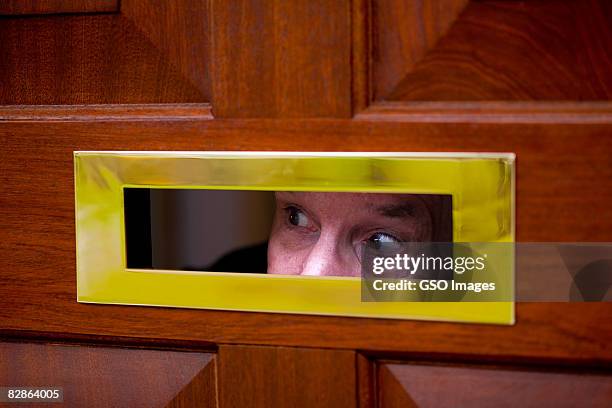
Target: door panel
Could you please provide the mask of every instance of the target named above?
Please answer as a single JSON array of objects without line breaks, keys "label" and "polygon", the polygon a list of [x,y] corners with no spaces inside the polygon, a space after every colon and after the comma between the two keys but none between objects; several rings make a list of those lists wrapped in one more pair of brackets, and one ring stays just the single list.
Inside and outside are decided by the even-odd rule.
[{"label": "door panel", "polygon": [[0,343],[0,386],[15,387],[63,387],[64,406],[77,407],[130,407],[134,408],[171,407],[216,407],[215,354],[209,353],[93,346],[20,343]]},{"label": "door panel", "polygon": [[[353,318],[84,304],[76,303],[73,150],[201,150],[513,152],[517,153],[516,225],[517,241],[612,241],[612,201],[611,4],[608,0],[413,0],[264,1],[182,0],[160,2],[149,0],[0,0],[0,131],[0,336],[12,341],[0,345],[0,385],[63,385],[68,406],[324,406],[337,407],[406,406],[410,404],[481,405],[582,402],[610,402],[612,303],[518,303],[513,327]],[[64,342],[60,344],[34,344],[30,341]],[[551,371],[550,366],[568,368],[562,372]],[[107,346],[91,345],[103,338]],[[507,368],[522,363],[529,368]]]},{"label": "door panel", "polygon": [[511,407],[574,407],[578,406],[601,407],[609,407],[612,397],[612,376],[608,375],[544,371],[529,371],[522,369],[511,370],[498,367],[484,368],[465,366],[447,366],[446,365],[393,364],[383,364],[379,367],[378,378],[379,389],[378,396],[381,408],[403,407],[480,406]]},{"label": "door panel", "polygon": [[356,384],[356,358],[354,352],[341,350],[305,349],[277,347],[234,346],[224,345],[219,348],[219,399],[221,407],[328,407],[347,408],[356,406],[357,391]]},{"label": "door panel", "polygon": [[0,15],[18,15],[41,14],[70,13],[86,13],[109,12],[116,12],[119,8],[119,0],[2,0],[0,3]]}]

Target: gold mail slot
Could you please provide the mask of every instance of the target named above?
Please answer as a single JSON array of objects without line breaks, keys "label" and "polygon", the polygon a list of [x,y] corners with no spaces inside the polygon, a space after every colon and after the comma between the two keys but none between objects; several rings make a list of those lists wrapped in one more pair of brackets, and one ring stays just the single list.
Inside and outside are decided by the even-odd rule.
[{"label": "gold mail slot", "polygon": [[78,302],[86,302],[250,311],[510,324],[514,322],[513,286],[514,264],[512,248],[514,240],[514,154],[452,153],[169,152],[84,152],[74,152],[76,213]]}]

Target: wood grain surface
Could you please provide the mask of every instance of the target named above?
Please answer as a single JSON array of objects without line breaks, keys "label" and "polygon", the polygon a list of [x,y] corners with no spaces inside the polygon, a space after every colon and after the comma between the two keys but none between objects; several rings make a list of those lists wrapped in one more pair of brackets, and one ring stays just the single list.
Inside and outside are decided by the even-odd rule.
[{"label": "wood grain surface", "polygon": [[212,356],[208,364],[194,376],[190,382],[177,393],[174,397],[164,408],[208,408],[219,407],[217,372],[218,359],[216,356]]},{"label": "wood grain surface", "polygon": [[105,15],[59,16],[3,19],[0,25],[0,104],[26,105],[35,104],[86,104],[208,102],[206,91],[202,91],[191,81],[185,78],[180,71],[138,28],[132,20],[120,15]]},{"label": "wood grain surface", "polygon": [[322,407],[349,408],[355,407],[357,394],[355,368],[355,355],[354,351],[291,348],[279,347],[221,346],[219,350],[219,401],[221,407]]},{"label": "wood grain surface", "polygon": [[[419,101],[514,100],[571,100],[576,101],[609,100],[612,95],[612,61],[608,55],[612,45],[612,3],[606,0],[526,1],[483,0],[470,2],[441,39],[407,73],[394,90],[383,97],[388,100]],[[392,32],[379,38],[392,37],[398,25],[384,24],[394,20],[387,19],[379,24],[380,30]],[[417,33],[410,38],[421,38],[423,34]],[[376,71],[385,72],[385,64]],[[426,17],[423,21],[437,21]]]},{"label": "wood grain surface", "polygon": [[[217,407],[214,383],[215,369],[215,354],[161,350],[150,350],[126,348],[0,342],[0,382],[3,386],[32,387],[63,387],[63,406],[78,407],[160,407]],[[33,404],[27,406],[49,406],[49,403]]]},{"label": "wood grain surface", "polygon": [[259,3],[243,0],[229,2],[212,0],[212,20],[213,62],[212,66],[213,88],[213,109],[216,117],[351,117],[351,71],[350,60],[351,28],[349,2],[345,0],[332,2],[321,0],[302,0],[289,2],[281,0],[273,0]]},{"label": "wood grain surface", "polygon": [[353,0],[351,3],[351,71],[352,79],[351,89],[352,115],[367,108],[372,99],[372,82],[370,77],[372,68],[371,54],[372,44],[372,26],[371,21],[372,5],[370,0]]},{"label": "wood grain surface", "polygon": [[210,53],[210,6],[211,0],[177,0],[167,1],[145,0],[121,0],[121,14],[132,22],[137,30],[145,35],[148,40],[153,44],[166,63],[178,70],[184,81],[190,83],[202,96],[203,100],[207,101],[211,100],[210,66],[212,57]]},{"label": "wood grain surface", "polygon": [[[489,404],[487,389],[498,391],[495,402],[512,402],[544,392],[570,402],[580,394],[600,395],[600,377],[612,371],[612,303],[518,303],[515,326],[503,326],[88,304],[76,303],[73,150],[197,150],[511,152],[517,153],[516,227],[518,241],[612,241],[612,63],[612,2],[601,0],[534,1],[460,0],[223,1],[85,0],[1,1],[0,37],[0,220],[0,339],[0,385],[62,379],[71,406],[342,406],[392,406],[396,403],[439,402],[466,381],[478,385],[480,402]],[[33,340],[79,344],[75,346],[26,343]]]},{"label": "wood grain surface", "polygon": [[93,122],[132,121],[151,121],[151,118],[163,118],[170,121],[195,120],[213,120],[211,105],[207,103],[195,104],[115,104],[93,105],[51,105],[31,107],[20,105],[14,106],[0,105],[0,122],[27,122],[44,121],[59,122],[74,121]]},{"label": "wood grain surface", "polygon": [[470,0],[415,0],[411,1],[393,0],[372,0],[372,64],[374,69],[373,78],[374,87],[372,96],[374,100],[384,99],[391,94],[398,84],[430,50],[436,46],[438,41],[447,31]]},{"label": "wood grain surface", "polygon": [[398,354],[448,356],[562,364],[609,365],[612,360],[610,315],[611,303],[518,304],[516,326],[511,327],[352,318],[305,316],[76,304],[73,177],[72,151],[77,150],[234,150],[425,151],[513,151],[517,153],[517,234],[520,241],[609,241],[612,228],[612,172],[610,124],[562,125],[523,123],[512,124],[408,123],[385,121],[305,120],[171,120],[153,117],[148,121],[54,122],[50,121],[6,122],[0,124],[0,163],[3,191],[0,197],[0,267],[3,272],[0,288],[0,324],[4,333],[18,336],[20,330],[46,332],[53,336],[89,335],[135,337],[204,343],[275,345],[366,350],[376,355]]},{"label": "wood grain surface", "polygon": [[356,368],[358,391],[358,408],[372,408],[377,407],[376,382],[377,384],[376,369],[376,364],[375,360],[369,358],[363,354],[359,353],[356,360]]},{"label": "wood grain surface", "polygon": [[40,14],[71,13],[104,12],[117,12],[119,8],[119,0],[0,0],[0,15],[17,15]]},{"label": "wood grain surface", "polygon": [[[577,125],[608,124],[612,123],[612,103],[606,101],[577,103],[564,101],[548,102],[514,102],[510,101],[488,102],[437,102],[433,101],[421,102],[396,101],[394,102],[377,102],[356,114],[355,119],[369,121],[386,121],[408,123],[465,123],[478,124],[487,123],[499,126],[505,124],[543,124],[560,126],[567,125]],[[2,111],[0,107],[0,116]]]},{"label": "wood grain surface", "polygon": [[480,406],[513,407],[539,407],[543,406],[566,407],[585,406],[606,408],[612,400],[612,375],[608,373],[592,373],[565,371],[531,371],[518,367],[474,366],[456,366],[382,363],[378,369],[378,406],[382,408],[405,407]]}]

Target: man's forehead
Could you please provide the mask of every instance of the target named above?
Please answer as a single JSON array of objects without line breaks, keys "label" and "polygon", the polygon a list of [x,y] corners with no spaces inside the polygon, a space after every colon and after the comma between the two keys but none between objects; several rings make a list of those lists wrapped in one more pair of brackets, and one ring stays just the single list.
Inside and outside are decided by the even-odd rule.
[{"label": "man's forehead", "polygon": [[315,191],[277,191],[276,194],[285,197],[315,199],[329,198],[330,199],[348,199],[352,200],[357,199],[361,201],[374,202],[389,202],[400,201],[417,197],[419,195],[410,194],[378,192],[335,192],[331,191],[327,192]]},{"label": "man's forehead", "polygon": [[353,208],[358,207],[379,212],[387,212],[394,216],[400,212],[404,214],[415,206],[418,201],[418,196],[410,194],[372,193],[338,192],[290,192],[277,192],[277,197],[284,200],[293,200],[298,201],[303,204],[315,204],[344,206],[349,205]]}]

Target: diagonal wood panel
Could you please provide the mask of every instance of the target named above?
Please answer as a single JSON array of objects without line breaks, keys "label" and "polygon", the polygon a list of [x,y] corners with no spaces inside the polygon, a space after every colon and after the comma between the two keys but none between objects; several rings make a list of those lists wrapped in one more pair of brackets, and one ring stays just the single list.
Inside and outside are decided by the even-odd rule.
[{"label": "diagonal wood panel", "polygon": [[218,388],[216,366],[216,359],[212,358],[208,364],[200,371],[193,378],[164,408],[209,408],[218,407],[218,397],[217,392]]},{"label": "diagonal wood panel", "polygon": [[[410,68],[405,76],[386,99],[401,101],[430,101],[509,100],[513,101],[542,100],[609,100],[612,96],[612,60],[609,52],[612,47],[612,3],[606,0],[578,0],[558,1],[550,0],[519,2],[499,0],[471,1],[446,34],[426,55]],[[383,24],[395,21],[387,19],[378,23]],[[384,73],[384,64],[377,70]],[[397,58],[389,66],[399,63]],[[385,83],[386,77],[379,80]]]},{"label": "diagonal wood panel", "polygon": [[376,381],[378,394],[377,397],[378,407],[383,408],[415,408],[420,406],[411,398],[409,391],[410,387],[402,383],[401,379],[396,376],[394,372],[390,370],[389,365],[385,364],[377,366],[378,370]]},{"label": "diagonal wood panel", "polygon": [[453,406],[538,407],[544,406],[559,407],[587,406],[592,407],[608,407],[612,398],[612,377],[607,373],[594,374],[575,372],[557,372],[549,370],[535,371],[520,369],[493,367],[487,368],[464,366],[450,366],[407,364],[382,364],[379,370],[379,400],[381,408],[406,407],[440,407]]},{"label": "diagonal wood panel", "polygon": [[165,62],[174,67],[183,77],[189,83],[201,93],[206,101],[210,101],[211,88],[210,77],[210,0],[195,1],[191,0],[175,0],[162,2],[154,0],[121,0],[121,14],[133,22],[134,26],[144,34],[164,58]]},{"label": "diagonal wood panel", "polygon": [[385,99],[400,82],[438,41],[447,31],[470,0],[415,0],[411,1],[395,0],[373,0],[371,5],[372,11],[372,57],[374,66],[373,77],[373,96],[375,100]]},{"label": "diagonal wood panel", "polygon": [[21,343],[0,343],[0,384],[6,386],[63,387],[64,405],[74,407],[127,407],[131,408],[178,407],[216,407],[214,372],[214,354],[205,353],[83,346],[75,346]]},{"label": "diagonal wood panel", "polygon": [[129,19],[119,15],[82,15],[4,19],[0,25],[0,104],[85,104],[207,102],[206,96],[181,74],[137,28]]}]

